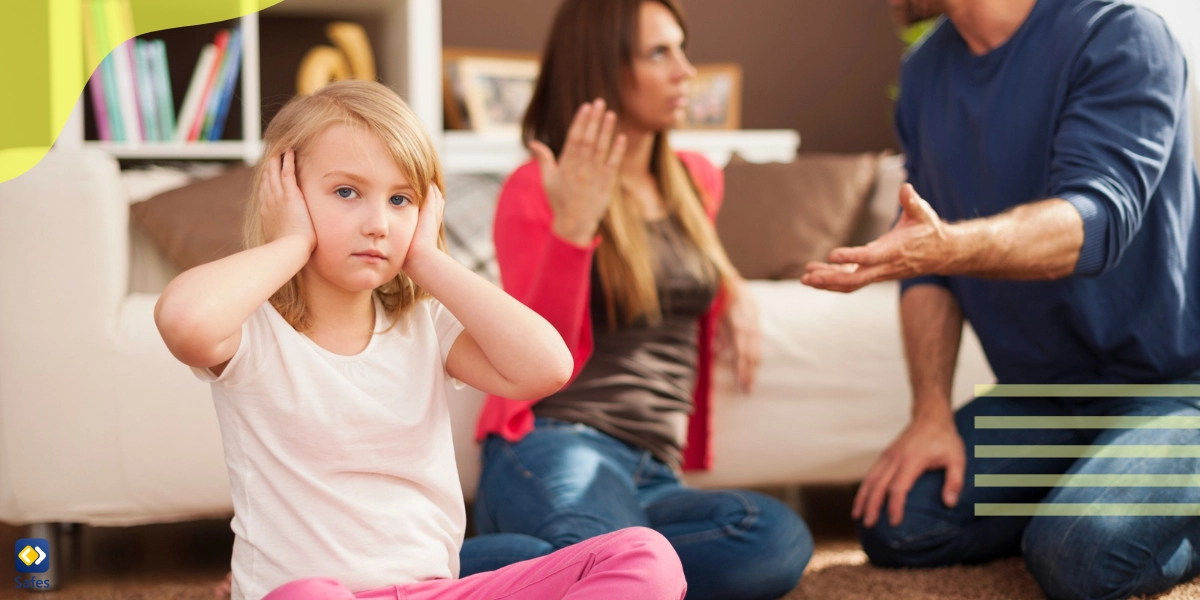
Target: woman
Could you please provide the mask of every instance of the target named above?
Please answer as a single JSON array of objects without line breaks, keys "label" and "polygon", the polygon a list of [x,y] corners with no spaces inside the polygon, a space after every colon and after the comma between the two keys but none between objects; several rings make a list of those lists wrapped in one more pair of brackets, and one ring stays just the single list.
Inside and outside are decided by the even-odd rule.
[{"label": "woman", "polygon": [[682,560],[691,598],[775,598],[794,588],[812,552],[811,535],[796,514],[774,499],[748,491],[705,491],[686,488],[677,477],[679,468],[707,468],[712,331],[719,317],[733,342],[738,383],[749,390],[759,358],[757,312],[752,297],[723,252],[712,225],[723,191],[722,173],[697,154],[671,152],[666,133],[684,114],[687,82],[695,73],[683,52],[686,38],[683,15],[675,0],[565,0],[556,17],[524,126],[525,139],[537,159],[519,168],[504,185],[496,214],[495,241],[505,290],[550,320],[566,341],[576,361],[571,384],[537,403],[490,397],[479,422],[484,464],[475,511],[479,533],[510,533],[513,544],[488,555],[463,556],[463,576],[633,525],[650,526],[667,536]]}]

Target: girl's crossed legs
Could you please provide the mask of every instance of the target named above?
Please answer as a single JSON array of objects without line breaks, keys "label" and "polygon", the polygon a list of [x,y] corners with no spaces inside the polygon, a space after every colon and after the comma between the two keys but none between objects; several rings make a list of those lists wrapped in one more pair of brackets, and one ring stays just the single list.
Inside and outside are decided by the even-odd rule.
[{"label": "girl's crossed legs", "polygon": [[510,598],[531,599],[610,600],[615,599],[682,600],[687,590],[680,561],[671,546],[661,534],[646,528],[633,527],[593,538],[542,557],[513,564],[498,570],[478,574],[458,580],[435,580],[352,593],[334,579],[316,578],[298,580],[278,587],[263,600],[494,600]]}]

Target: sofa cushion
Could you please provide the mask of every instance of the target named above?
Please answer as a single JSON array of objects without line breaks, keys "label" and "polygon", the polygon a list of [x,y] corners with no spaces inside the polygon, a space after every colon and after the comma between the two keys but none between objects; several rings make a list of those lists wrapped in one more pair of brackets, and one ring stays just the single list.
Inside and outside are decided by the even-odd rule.
[{"label": "sofa cushion", "polygon": [[131,213],[155,242],[180,269],[184,270],[225,257],[242,249],[242,231],[243,215],[252,187],[253,169],[245,166],[236,166],[219,175],[168,191],[131,206]]},{"label": "sofa cushion", "polygon": [[840,155],[811,153],[801,154],[791,163],[753,164],[735,156],[725,170],[726,188],[725,201],[717,220],[717,232],[734,266],[746,279],[796,279],[804,273],[805,264],[812,260],[824,260],[830,250],[847,243],[864,210],[874,186],[879,158],[877,154]]}]

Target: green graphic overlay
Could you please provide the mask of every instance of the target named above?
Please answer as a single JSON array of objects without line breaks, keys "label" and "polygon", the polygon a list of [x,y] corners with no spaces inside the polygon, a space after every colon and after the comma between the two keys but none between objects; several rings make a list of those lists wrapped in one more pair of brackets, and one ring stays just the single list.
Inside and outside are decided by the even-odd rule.
[{"label": "green graphic overlay", "polygon": [[1126,474],[1068,474],[1064,475],[1050,474],[976,474],[975,485],[979,487],[1185,487],[1200,486],[1200,474],[1151,474],[1130,473]]},{"label": "green graphic overlay", "polygon": [[1200,458],[1200,445],[1118,445],[1096,446],[1068,445],[975,445],[974,450],[975,458]]},{"label": "green graphic overlay", "polygon": [[[80,96],[88,79],[104,56],[129,39],[128,35],[102,36],[100,56],[94,58],[95,65],[85,59],[83,41],[83,0],[9,0],[0,3],[0,90],[0,150],[0,183],[16,177],[39,162],[56,140]],[[125,17],[135,36],[160,30],[228,20],[263,10],[282,0],[103,0],[106,11]]]},{"label": "green graphic overlay", "polygon": [[[1163,488],[1200,487],[1200,473],[1076,473],[1072,474],[975,474],[973,484],[977,487],[1077,488],[1081,487],[1104,488],[1157,487]],[[1058,458],[1148,459],[1200,458],[1200,445],[978,445],[973,448],[975,458],[1019,459]],[[1190,503],[975,503],[975,516],[1003,516],[1026,517],[1058,516],[1073,517],[1095,516],[1100,517],[1200,516],[1200,504]],[[1159,416],[976,416],[974,422],[975,429],[1123,429],[1200,430],[1200,416],[1163,415]],[[1035,398],[1200,398],[1200,385],[1190,384],[1136,385],[975,385],[976,397]],[[1113,469],[1120,470],[1123,466],[1116,462]]]},{"label": "green graphic overlay", "polygon": [[1015,516],[1019,517],[1064,516],[1072,517],[1081,516],[1113,517],[1142,516],[1200,516],[1200,504],[1163,503],[1130,504],[1108,503],[1022,503],[994,504],[976,503],[975,508],[975,516]]},{"label": "green graphic overlay", "polygon": [[976,397],[1002,397],[1009,398],[1032,397],[1083,397],[1200,397],[1200,384],[1073,384],[1017,385],[977,384],[974,389]]},{"label": "green graphic overlay", "polygon": [[1200,429],[1200,416],[1088,416],[984,417],[980,416],[975,418],[975,428],[980,429]]}]

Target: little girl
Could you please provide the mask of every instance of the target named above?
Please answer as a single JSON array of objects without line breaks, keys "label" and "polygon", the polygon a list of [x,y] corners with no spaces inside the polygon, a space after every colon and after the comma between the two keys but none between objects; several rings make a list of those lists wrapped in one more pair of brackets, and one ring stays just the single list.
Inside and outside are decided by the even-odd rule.
[{"label": "little girl", "polygon": [[211,386],[222,434],[235,511],[232,592],[233,599],[470,598],[682,598],[685,588],[680,562],[665,539],[650,529],[627,529],[503,569],[457,580],[466,515],[454,459],[445,386],[449,378],[507,398],[531,400],[557,391],[571,374],[572,358],[556,330],[541,317],[450,258],[441,236],[443,176],[430,139],[406,105],[382,84],[343,81],[291,102],[270,122],[247,218],[245,251],[183,273],[166,288],[156,307],[155,320],[169,350]]}]

